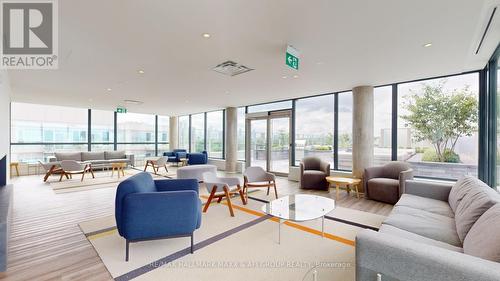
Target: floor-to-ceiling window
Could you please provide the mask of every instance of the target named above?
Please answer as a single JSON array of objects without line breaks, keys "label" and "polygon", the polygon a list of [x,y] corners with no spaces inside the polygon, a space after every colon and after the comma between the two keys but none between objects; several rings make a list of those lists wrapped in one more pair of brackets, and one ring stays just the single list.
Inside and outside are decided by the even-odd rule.
[{"label": "floor-to-ceiling window", "polygon": [[119,113],[117,116],[117,150],[123,150],[127,153],[134,154],[135,160],[135,165],[143,165],[147,157],[155,156],[155,115],[132,113]]},{"label": "floor-to-ceiling window", "polygon": [[223,157],[224,130],[223,126],[224,122],[224,111],[220,111],[208,112],[206,115],[207,121],[207,125],[206,132],[207,136],[206,141],[206,147],[208,154],[209,158],[218,158],[222,159]]},{"label": "floor-to-ceiling window", "polygon": [[334,95],[328,95],[308,98],[298,99],[295,104],[295,164],[298,165],[303,158],[309,156],[317,157],[329,163],[333,169],[334,119]]},{"label": "floor-to-ceiling window", "polygon": [[237,159],[240,161],[245,161],[245,117],[246,119],[245,107],[239,107],[237,110]]},{"label": "floor-to-ceiling window", "polygon": [[110,151],[114,150],[114,111],[92,110],[91,113],[91,151]]},{"label": "floor-to-ceiling window", "polygon": [[478,73],[472,73],[428,80],[416,82],[398,84],[398,160],[410,162],[416,176],[436,178],[458,179],[461,175],[478,175],[478,115],[479,77]]},{"label": "floor-to-ceiling window", "polygon": [[382,87],[378,87],[374,88],[374,154],[373,165],[380,165],[385,163],[391,161],[392,153],[391,149],[392,145],[392,86],[386,86]]},{"label": "floor-to-ceiling window", "polygon": [[205,126],[204,113],[199,113],[201,114],[197,114],[191,115],[191,129],[190,127],[191,133],[191,144],[190,149],[192,150],[189,152],[201,152],[205,150]]},{"label": "floor-to-ceiling window", "polygon": [[167,116],[158,116],[158,155],[161,155],[165,152],[169,151],[169,122],[170,118]]},{"label": "floor-to-ceiling window", "polygon": [[88,109],[67,107],[19,103],[13,102],[11,106],[11,161],[15,162],[36,163],[36,161],[47,161],[48,157],[53,155],[55,151],[88,151]]},{"label": "floor-to-ceiling window", "polygon": [[353,120],[352,122],[353,114],[353,103],[352,92],[343,92],[338,94],[338,170],[352,170],[352,130]]},{"label": "floor-to-ceiling window", "polygon": [[190,131],[189,124],[189,116],[179,116],[178,119],[178,141],[179,149],[182,149],[189,150],[189,129]]}]

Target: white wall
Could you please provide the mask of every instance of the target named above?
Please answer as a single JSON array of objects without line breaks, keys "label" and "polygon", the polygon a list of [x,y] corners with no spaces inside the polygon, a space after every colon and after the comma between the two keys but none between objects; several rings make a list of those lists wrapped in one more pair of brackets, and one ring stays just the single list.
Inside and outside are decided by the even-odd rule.
[{"label": "white wall", "polygon": [[8,80],[8,76],[6,71],[0,71],[0,158],[7,154],[7,175],[9,175],[9,164],[10,138],[10,88]]}]

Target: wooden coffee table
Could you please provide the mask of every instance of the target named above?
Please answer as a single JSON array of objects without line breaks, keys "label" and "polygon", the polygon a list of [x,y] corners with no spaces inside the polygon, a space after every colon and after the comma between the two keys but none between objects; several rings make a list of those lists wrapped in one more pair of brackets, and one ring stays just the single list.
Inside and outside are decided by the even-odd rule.
[{"label": "wooden coffee table", "polygon": [[124,170],[127,166],[127,163],[123,162],[119,162],[115,163],[111,163],[111,167],[112,171],[111,177],[113,177],[115,169],[117,171],[118,177],[119,178],[120,178],[120,174],[121,172],[122,176],[125,176],[124,171]]},{"label": "wooden coffee table", "polygon": [[339,196],[339,192],[340,188],[345,188],[349,194],[351,188],[355,188],[357,198],[359,199],[359,191],[358,189],[361,182],[361,179],[342,177],[338,177],[330,176],[325,179],[329,182],[330,186],[333,186],[336,190],[336,199],[338,200]]}]

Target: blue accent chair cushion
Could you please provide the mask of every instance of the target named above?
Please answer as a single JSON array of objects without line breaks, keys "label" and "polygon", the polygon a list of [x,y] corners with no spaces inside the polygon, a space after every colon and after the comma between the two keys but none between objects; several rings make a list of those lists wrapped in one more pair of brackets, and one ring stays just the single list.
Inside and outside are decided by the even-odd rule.
[{"label": "blue accent chair cushion", "polygon": [[188,156],[188,165],[203,165],[208,163],[208,155],[206,151],[204,151],[200,153],[189,153]]},{"label": "blue accent chair cushion", "polygon": [[115,204],[115,218],[119,234],[126,239],[131,241],[138,240],[145,240],[180,235],[188,235],[192,233],[201,226],[201,203],[198,193],[198,183],[196,179],[178,179],[154,180],[150,174],[144,171],[125,180],[119,184],[116,195]]}]

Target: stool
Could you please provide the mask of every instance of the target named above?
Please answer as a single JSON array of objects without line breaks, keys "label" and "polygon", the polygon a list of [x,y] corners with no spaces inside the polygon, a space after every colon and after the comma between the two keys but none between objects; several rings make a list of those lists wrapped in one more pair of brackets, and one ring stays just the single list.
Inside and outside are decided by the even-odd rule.
[{"label": "stool", "polygon": [[111,177],[113,177],[115,169],[117,171],[118,177],[119,179],[120,177],[120,171],[123,177],[124,175],[125,177],[124,170],[124,169],[127,165],[127,163],[111,163],[111,167],[112,171]]},{"label": "stool", "polygon": [[10,176],[12,179],[12,172],[14,167],[16,171],[16,175],[19,177],[20,176],[19,171],[19,163],[17,162],[11,162],[10,165]]}]

